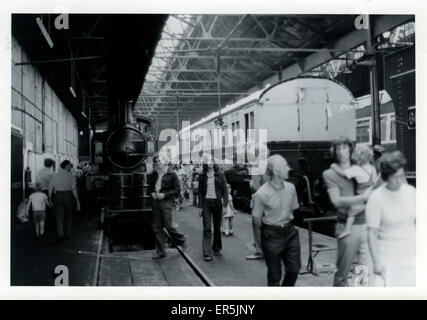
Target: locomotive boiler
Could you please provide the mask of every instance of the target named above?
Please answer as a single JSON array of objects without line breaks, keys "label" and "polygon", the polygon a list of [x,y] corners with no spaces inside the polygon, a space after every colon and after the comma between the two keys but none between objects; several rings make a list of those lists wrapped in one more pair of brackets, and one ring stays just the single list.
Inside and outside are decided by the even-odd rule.
[{"label": "locomotive boiler", "polygon": [[133,120],[133,102],[127,102],[119,106],[116,123],[122,124],[114,127],[107,132],[104,144],[104,159],[108,176],[106,210],[106,228],[110,242],[110,250],[113,250],[114,244],[121,241],[127,243],[137,243],[145,249],[152,249],[154,245],[154,236],[151,227],[151,198],[148,194],[148,182],[151,174],[146,169],[145,161],[149,155],[147,151],[147,140]]}]

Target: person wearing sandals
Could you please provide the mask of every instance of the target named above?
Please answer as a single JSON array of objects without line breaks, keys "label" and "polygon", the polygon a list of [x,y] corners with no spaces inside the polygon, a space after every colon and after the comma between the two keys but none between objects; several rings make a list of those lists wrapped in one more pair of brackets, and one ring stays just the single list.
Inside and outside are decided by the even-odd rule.
[{"label": "person wearing sandals", "polygon": [[[202,247],[204,259],[206,261],[212,261],[212,255],[221,255],[222,244],[221,237],[221,230],[222,212],[228,207],[228,196],[227,185],[225,177],[218,165],[213,163],[211,157],[205,157],[203,167],[203,171],[199,178],[199,193],[198,191],[200,213],[203,218],[203,234]],[[213,225],[213,233],[212,230],[212,223]]]}]

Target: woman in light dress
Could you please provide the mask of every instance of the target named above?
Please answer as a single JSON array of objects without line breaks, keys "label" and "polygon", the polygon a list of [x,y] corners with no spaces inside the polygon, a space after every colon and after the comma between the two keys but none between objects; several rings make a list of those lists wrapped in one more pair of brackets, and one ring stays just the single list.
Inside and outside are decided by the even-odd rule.
[{"label": "woman in light dress", "polygon": [[368,227],[368,241],[374,265],[374,282],[376,286],[415,286],[416,264],[416,209],[415,188],[407,183],[404,168],[407,162],[400,151],[383,154],[380,160],[381,179],[385,182],[371,194],[366,207],[366,215]]}]

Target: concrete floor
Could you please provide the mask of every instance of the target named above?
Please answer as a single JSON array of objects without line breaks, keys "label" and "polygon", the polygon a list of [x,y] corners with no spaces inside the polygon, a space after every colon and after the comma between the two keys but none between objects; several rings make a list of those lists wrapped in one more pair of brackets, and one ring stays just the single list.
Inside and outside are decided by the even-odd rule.
[{"label": "concrete floor", "polygon": [[[223,235],[222,240],[223,248],[221,256],[213,256],[213,261],[207,262],[203,260],[202,249],[202,219],[199,215],[199,209],[192,207],[187,204],[181,211],[174,211],[173,220],[180,232],[186,234],[188,246],[187,252],[217,286],[267,286],[267,269],[264,260],[246,260],[245,257],[253,252],[253,241],[251,219],[250,214],[238,212],[234,219],[234,235],[227,237]],[[318,277],[311,274],[300,275],[296,284],[298,286],[332,286],[333,278],[332,272],[327,273],[320,273]],[[308,231],[298,227],[301,247],[302,272],[304,271],[308,260]],[[334,266],[336,255],[336,251],[328,251],[322,252],[316,258],[316,262],[318,266]],[[314,232],[313,237],[314,243],[319,243],[324,245],[333,246],[337,245],[335,239]]]},{"label": "concrete floor", "polygon": [[[73,237],[60,245],[39,246],[35,240],[32,225],[28,223],[17,226],[12,241],[11,270],[11,285],[44,286],[53,285],[56,276],[54,272],[56,265],[66,265],[69,269],[70,280],[68,284],[79,286],[89,286],[96,283],[96,259],[101,237],[101,230],[97,228],[97,220],[85,217],[75,219]],[[199,210],[186,204],[182,210],[173,212],[173,221],[179,231],[186,235],[188,247],[186,251],[191,258],[217,286],[266,286],[267,269],[264,260],[245,260],[246,256],[253,253],[251,218],[250,214],[238,212],[234,219],[234,236],[222,237],[223,246],[222,255],[213,257],[213,261],[207,262],[203,260],[202,251],[202,218],[198,216]],[[297,281],[296,286],[332,286],[333,272],[324,272],[317,276],[310,274],[301,274]],[[318,266],[329,266],[328,270],[333,271],[337,251],[328,251],[319,253],[315,260]],[[308,232],[304,229],[298,228],[301,246],[302,271],[304,271],[308,260]],[[330,246],[336,246],[336,239],[319,234],[313,233],[314,243]],[[117,281],[111,280],[114,275],[103,275],[109,280],[105,282],[101,281],[101,285],[120,285]],[[150,283],[145,284],[140,281],[125,283],[121,285],[149,285]],[[178,259],[169,255],[166,259]],[[179,281],[172,285],[181,285]],[[149,252],[144,252],[144,259]],[[138,262],[142,261],[138,255]]]},{"label": "concrete floor", "polygon": [[95,269],[97,249],[100,241],[101,230],[97,228],[96,219],[92,219],[75,217],[74,221],[72,238],[63,242],[60,246],[52,244],[40,246],[36,240],[32,224],[28,223],[17,225],[15,229],[15,233],[12,238],[11,259],[11,286],[54,286],[55,278],[59,275],[55,273],[55,268],[60,265],[64,265],[68,268],[69,276],[69,285],[74,286],[89,286],[93,285]]}]

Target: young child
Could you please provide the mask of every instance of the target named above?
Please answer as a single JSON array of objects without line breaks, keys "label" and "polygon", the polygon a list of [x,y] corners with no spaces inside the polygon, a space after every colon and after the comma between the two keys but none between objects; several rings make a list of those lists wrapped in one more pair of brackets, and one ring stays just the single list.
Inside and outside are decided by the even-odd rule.
[{"label": "young child", "polygon": [[226,236],[233,235],[233,219],[236,213],[236,211],[233,205],[233,200],[231,194],[231,187],[228,183],[227,185],[228,193],[229,202],[228,200],[228,205],[225,212],[223,212],[223,231]]},{"label": "young child", "polygon": [[32,206],[33,216],[35,226],[35,230],[37,237],[39,241],[43,239],[44,233],[44,227],[46,216],[46,206],[49,205],[48,201],[48,197],[41,190],[41,186],[38,182],[36,185],[36,191],[29,196],[28,204],[26,210],[28,215],[28,213],[31,205]]},{"label": "young child", "polygon": [[[353,164],[350,168],[342,170],[338,165],[334,164],[333,163],[332,168],[342,175],[350,179],[354,178],[357,184],[356,191],[357,195],[363,194],[368,189],[374,187],[378,180],[378,176],[375,167],[372,165],[373,161],[373,152],[370,147],[363,145],[356,145],[351,157]],[[362,211],[363,211],[364,206],[362,203],[351,206],[348,212],[348,217],[344,231],[337,238],[342,238],[351,234],[351,226],[353,225],[356,215]]]},{"label": "young child", "polygon": [[199,181],[199,176],[196,172],[193,177],[192,185],[193,199],[193,206],[196,207],[198,206],[198,195]]}]

